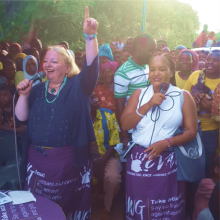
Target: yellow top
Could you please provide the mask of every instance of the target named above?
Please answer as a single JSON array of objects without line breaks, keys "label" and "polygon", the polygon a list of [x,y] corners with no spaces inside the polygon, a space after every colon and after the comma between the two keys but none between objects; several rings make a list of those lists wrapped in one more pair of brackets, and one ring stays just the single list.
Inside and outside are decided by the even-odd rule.
[{"label": "yellow top", "polygon": [[179,75],[179,74],[178,70],[175,74],[176,86],[181,89],[183,89],[187,81],[187,80],[182,79]]},{"label": "yellow top", "polygon": [[[219,122],[214,121],[211,117],[211,115],[210,113],[206,113],[199,116],[198,117],[201,123],[202,131],[204,131],[215,130],[219,128]],[[190,92],[191,92],[191,88],[196,84],[197,84],[200,72],[200,70],[196,71],[191,74],[184,87],[184,89]],[[205,79],[205,83],[204,84],[208,87],[214,92],[215,89],[220,82],[220,78],[216,79],[211,79],[206,77]]]},{"label": "yellow top", "polygon": [[22,71],[17,71],[15,75],[14,81],[15,85],[16,89],[17,87],[17,85],[24,80],[24,72]]},{"label": "yellow top", "polygon": [[[15,75],[14,81],[15,85],[16,89],[17,87],[17,85],[24,80],[24,72],[22,71],[17,71]],[[43,82],[47,81],[46,75],[45,77],[40,80]]]}]

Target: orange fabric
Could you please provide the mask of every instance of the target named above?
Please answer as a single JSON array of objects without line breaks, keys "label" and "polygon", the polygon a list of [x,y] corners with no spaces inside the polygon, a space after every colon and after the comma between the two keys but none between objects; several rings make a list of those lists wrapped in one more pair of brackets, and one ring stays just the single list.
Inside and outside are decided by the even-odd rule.
[{"label": "orange fabric", "polygon": [[201,47],[205,46],[208,39],[208,36],[206,32],[205,31],[201,31],[203,32],[197,37],[195,41],[196,45],[196,46]]}]

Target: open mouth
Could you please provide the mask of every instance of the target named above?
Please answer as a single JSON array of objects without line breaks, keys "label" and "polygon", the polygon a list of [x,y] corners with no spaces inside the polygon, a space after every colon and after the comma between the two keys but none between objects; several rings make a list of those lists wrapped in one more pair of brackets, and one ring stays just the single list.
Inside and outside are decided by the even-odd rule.
[{"label": "open mouth", "polygon": [[55,72],[54,71],[54,70],[45,70],[49,73]]}]

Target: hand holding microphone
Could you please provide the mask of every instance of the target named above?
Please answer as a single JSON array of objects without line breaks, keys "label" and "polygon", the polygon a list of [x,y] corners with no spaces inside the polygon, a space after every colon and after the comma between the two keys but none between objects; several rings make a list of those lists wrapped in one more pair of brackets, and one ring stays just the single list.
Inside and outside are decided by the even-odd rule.
[{"label": "hand holding microphone", "polygon": [[21,96],[22,95],[28,96],[30,93],[32,86],[33,82],[38,81],[36,80],[40,80],[46,76],[46,75],[43,71],[37,74],[32,78],[30,80],[26,79],[25,79],[21,82],[19,83],[17,87],[17,90]]},{"label": "hand holding microphone", "polygon": [[151,99],[150,101],[150,105],[153,107],[152,112],[154,112],[157,106],[161,105],[162,102],[164,102],[162,101],[166,99],[165,94],[169,86],[169,84],[167,84],[163,83],[161,86],[160,91],[159,93],[155,93]]}]

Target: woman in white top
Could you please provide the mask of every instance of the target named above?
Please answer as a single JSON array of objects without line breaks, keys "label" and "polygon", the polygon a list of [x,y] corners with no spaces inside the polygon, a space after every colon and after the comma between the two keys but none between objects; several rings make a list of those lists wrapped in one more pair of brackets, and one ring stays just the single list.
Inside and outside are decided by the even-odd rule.
[{"label": "woman in white top", "polygon": [[[149,63],[149,79],[151,84],[148,88],[136,90],[130,98],[121,118],[122,130],[128,130],[134,128],[132,138],[136,145],[132,149],[127,161],[126,182],[126,219],[142,220],[159,219],[180,220],[185,219],[185,196],[184,183],[177,181],[176,173],[177,169],[177,163],[174,152],[167,148],[182,145],[190,141],[196,137],[198,127],[197,122],[196,106],[194,101],[190,94],[170,84],[170,79],[175,72],[175,59],[168,54],[160,54],[153,55]],[[185,130],[183,134],[173,136],[175,132],[182,124]],[[162,84],[165,84],[163,94],[161,91]],[[181,104],[181,95],[183,96],[184,104]]]}]

